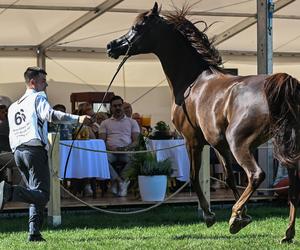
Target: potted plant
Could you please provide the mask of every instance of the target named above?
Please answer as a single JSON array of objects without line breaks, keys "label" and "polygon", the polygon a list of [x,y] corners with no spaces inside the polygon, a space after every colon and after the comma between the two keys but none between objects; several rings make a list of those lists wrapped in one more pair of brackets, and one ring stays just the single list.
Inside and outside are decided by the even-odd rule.
[{"label": "potted plant", "polygon": [[163,121],[158,121],[154,127],[154,130],[152,134],[149,138],[152,139],[171,139],[172,137],[170,130],[170,128],[168,124],[167,124]]},{"label": "potted plant", "polygon": [[163,161],[157,161],[156,157],[151,153],[144,153],[142,154],[134,154],[131,158],[126,174],[127,178],[135,182],[138,182],[138,185],[141,197],[143,201],[160,201],[164,200],[165,195],[167,186],[167,178],[171,175],[172,171],[171,160],[167,159]]}]

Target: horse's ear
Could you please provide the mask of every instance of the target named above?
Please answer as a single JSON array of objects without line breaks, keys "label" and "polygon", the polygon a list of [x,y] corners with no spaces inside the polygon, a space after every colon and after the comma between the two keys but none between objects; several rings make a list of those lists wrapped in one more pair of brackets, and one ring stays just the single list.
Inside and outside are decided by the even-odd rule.
[{"label": "horse's ear", "polygon": [[152,9],[152,14],[158,15],[159,13],[158,9],[158,5],[156,1]]}]

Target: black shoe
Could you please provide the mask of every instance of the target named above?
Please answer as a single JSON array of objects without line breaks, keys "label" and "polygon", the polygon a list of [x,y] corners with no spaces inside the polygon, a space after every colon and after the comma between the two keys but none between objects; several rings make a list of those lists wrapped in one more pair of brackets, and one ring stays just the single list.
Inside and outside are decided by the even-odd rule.
[{"label": "black shoe", "polygon": [[1,181],[3,182],[0,182],[0,210],[2,210],[4,206],[4,205],[7,201],[11,200],[12,194],[12,189],[11,185],[7,184],[5,181]]},{"label": "black shoe", "polygon": [[39,234],[37,235],[29,235],[28,240],[29,241],[47,241],[41,236],[43,235]]}]

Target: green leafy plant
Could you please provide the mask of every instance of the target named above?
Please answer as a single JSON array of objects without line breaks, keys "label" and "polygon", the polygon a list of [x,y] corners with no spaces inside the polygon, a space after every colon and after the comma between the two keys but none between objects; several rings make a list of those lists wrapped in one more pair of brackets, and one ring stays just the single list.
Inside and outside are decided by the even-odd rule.
[{"label": "green leafy plant", "polygon": [[154,140],[161,139],[169,139],[173,137],[172,133],[171,133],[169,125],[168,125],[163,121],[158,121],[154,127],[154,129],[149,137],[151,139],[156,139]]},{"label": "green leafy plant", "polygon": [[172,173],[172,167],[171,160],[167,159],[163,161],[157,161],[156,156],[151,153],[141,153],[137,154],[133,154],[129,162],[129,165],[125,173],[125,176],[131,180],[137,180],[139,175],[153,176],[154,175],[165,175],[170,176]]},{"label": "green leafy plant", "polygon": [[161,132],[165,131],[169,131],[170,129],[169,125],[167,125],[164,121],[160,121],[156,123],[155,127],[154,127],[156,131],[161,131]]}]

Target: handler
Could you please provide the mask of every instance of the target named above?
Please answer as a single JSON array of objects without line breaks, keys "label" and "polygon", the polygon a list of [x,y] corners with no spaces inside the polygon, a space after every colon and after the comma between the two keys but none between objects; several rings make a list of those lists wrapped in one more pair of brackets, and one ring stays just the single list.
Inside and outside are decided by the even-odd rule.
[{"label": "handler", "polygon": [[18,185],[12,186],[3,181],[0,184],[0,211],[7,201],[16,201],[29,203],[29,241],[45,241],[40,232],[43,222],[43,212],[46,205],[49,200],[50,190],[50,175],[48,163],[47,126],[47,122],[60,123],[84,123],[89,122],[89,117],[85,115],[81,116],[73,115],[58,111],[53,110],[47,100],[47,96],[45,92],[48,85],[46,81],[46,77],[47,73],[43,69],[36,67],[28,67],[24,74],[26,86],[26,92],[20,99],[11,105],[8,111],[8,116],[10,131],[9,137],[11,149],[14,153],[14,157],[17,165],[26,184],[26,188]]}]

